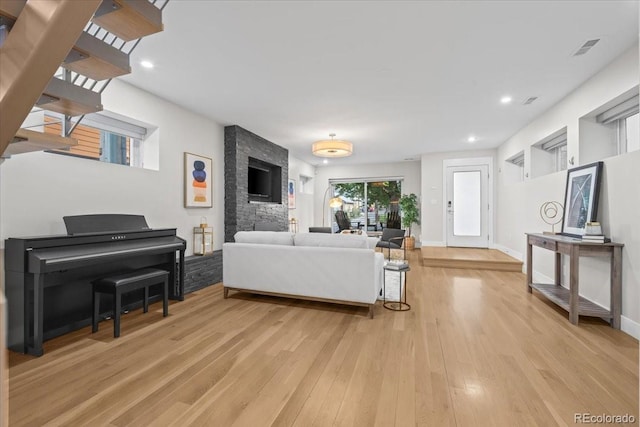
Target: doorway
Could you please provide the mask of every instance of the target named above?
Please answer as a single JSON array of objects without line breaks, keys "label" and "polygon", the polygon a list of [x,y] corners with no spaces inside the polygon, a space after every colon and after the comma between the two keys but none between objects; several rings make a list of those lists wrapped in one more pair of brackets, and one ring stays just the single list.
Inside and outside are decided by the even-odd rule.
[{"label": "doorway", "polygon": [[491,180],[492,158],[476,158],[474,159],[453,159],[444,161],[444,214],[445,242],[446,246],[461,247],[488,248],[491,242],[492,228],[492,189]]}]

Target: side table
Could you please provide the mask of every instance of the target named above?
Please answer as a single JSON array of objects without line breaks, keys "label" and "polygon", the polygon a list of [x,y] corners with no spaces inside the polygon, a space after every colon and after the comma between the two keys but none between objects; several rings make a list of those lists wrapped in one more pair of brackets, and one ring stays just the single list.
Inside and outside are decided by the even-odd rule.
[{"label": "side table", "polygon": [[[383,304],[384,308],[394,311],[407,311],[411,309],[411,306],[406,301],[407,272],[411,270],[408,265],[404,268],[399,269],[397,268],[391,268],[386,265],[384,266],[383,289]],[[397,301],[388,301],[386,298],[386,276],[387,272],[399,273],[399,293]],[[404,275],[404,285],[403,282],[403,273]]]}]

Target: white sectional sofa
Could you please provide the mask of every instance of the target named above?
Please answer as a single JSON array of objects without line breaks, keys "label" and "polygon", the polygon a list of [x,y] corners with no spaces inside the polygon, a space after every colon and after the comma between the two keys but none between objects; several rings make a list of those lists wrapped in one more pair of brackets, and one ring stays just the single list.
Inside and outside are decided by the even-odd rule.
[{"label": "white sectional sofa", "polygon": [[235,233],[235,243],[224,243],[223,248],[223,272],[224,298],[228,297],[229,290],[244,291],[256,293],[330,302],[369,307],[369,317],[373,317],[373,308],[382,287],[384,256],[374,251],[376,239],[361,235],[253,231]]}]

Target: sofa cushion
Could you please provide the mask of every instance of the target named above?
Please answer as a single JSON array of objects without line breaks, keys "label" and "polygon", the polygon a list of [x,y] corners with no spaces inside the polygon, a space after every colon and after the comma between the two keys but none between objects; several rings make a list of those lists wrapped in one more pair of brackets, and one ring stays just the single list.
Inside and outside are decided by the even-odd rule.
[{"label": "sofa cushion", "polygon": [[373,237],[367,237],[366,239],[368,248],[371,249],[375,250],[376,247],[379,240],[379,238]]},{"label": "sofa cushion", "polygon": [[236,243],[268,244],[275,245],[282,245],[293,246],[293,233],[289,232],[261,231],[239,231],[233,236]]},{"label": "sofa cushion", "polygon": [[369,248],[366,235],[344,234],[305,233],[298,233],[294,235],[294,242],[295,246],[328,247],[365,249]]}]

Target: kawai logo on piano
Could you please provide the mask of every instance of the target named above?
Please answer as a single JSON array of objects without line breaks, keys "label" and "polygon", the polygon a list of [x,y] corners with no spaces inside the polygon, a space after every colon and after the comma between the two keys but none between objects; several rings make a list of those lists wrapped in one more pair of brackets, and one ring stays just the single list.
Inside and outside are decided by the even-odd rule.
[{"label": "kawai logo on piano", "polygon": [[126,235],[115,235],[110,238],[113,240],[121,240],[126,239]]}]

